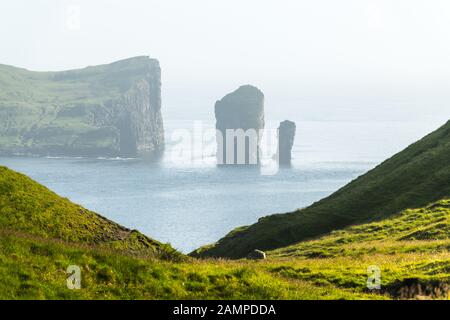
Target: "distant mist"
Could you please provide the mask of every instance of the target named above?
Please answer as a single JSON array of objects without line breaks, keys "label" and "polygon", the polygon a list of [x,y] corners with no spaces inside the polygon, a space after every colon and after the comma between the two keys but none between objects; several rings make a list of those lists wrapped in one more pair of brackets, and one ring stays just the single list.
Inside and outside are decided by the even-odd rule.
[{"label": "distant mist", "polygon": [[232,0],[228,1],[114,0],[38,0],[5,0],[0,3],[0,36],[2,40],[0,62],[36,70],[61,70],[105,63],[138,55],[149,55],[159,60],[162,68],[163,112],[169,118],[207,117],[217,99],[240,85],[252,83],[265,92],[267,112],[276,114],[281,108],[284,114],[291,112],[299,113],[309,120],[319,117],[338,119],[342,108],[353,108],[350,112],[358,118],[378,117],[395,120],[410,118],[419,119],[423,117],[450,118],[450,43],[447,38],[450,27],[450,2],[443,0],[429,2],[417,0],[356,0],[282,1]]}]

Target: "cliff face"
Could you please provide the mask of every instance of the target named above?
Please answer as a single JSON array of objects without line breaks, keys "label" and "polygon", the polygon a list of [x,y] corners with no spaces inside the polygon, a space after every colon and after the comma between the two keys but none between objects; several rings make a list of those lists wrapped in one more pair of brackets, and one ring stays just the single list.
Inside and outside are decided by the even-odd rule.
[{"label": "cliff face", "polygon": [[[241,87],[216,102],[215,109],[218,148],[217,157],[218,164],[255,164],[259,163],[259,150],[261,135],[261,130],[264,129],[264,96],[262,92],[254,86],[246,85]],[[233,137],[230,135],[233,131],[237,135]],[[239,137],[239,132],[245,133]],[[240,147],[245,145],[245,149]]]},{"label": "cliff face", "polygon": [[158,154],[164,147],[164,132],[161,111],[161,71],[158,61],[147,57],[136,57],[105,65],[89,67],[83,69],[58,72],[33,72],[8,66],[0,65],[0,80],[4,85],[0,89],[0,154],[23,154],[77,156],[122,156],[129,157]]},{"label": "cliff face", "polygon": [[159,67],[147,75],[148,78],[137,81],[129,91],[115,105],[115,110],[118,115],[115,120],[115,125],[119,130],[119,148],[122,155],[149,154],[163,150],[164,144],[164,137],[163,122],[161,112],[160,71]]},{"label": "cliff face", "polygon": [[278,161],[280,165],[287,166],[291,165],[291,154],[295,136],[296,130],[296,126],[294,122],[288,120],[284,120],[286,121],[281,122],[278,131]]}]

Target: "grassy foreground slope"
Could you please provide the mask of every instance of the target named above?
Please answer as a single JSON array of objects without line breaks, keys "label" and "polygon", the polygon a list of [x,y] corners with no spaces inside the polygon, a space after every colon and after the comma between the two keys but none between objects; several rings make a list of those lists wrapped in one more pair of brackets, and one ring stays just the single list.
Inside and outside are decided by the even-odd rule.
[{"label": "grassy foreground slope", "polygon": [[[148,238],[136,231],[131,231],[60,197],[27,177],[0,166],[0,299],[378,299],[401,298],[447,298],[450,270],[450,200],[443,200],[422,209],[409,210],[379,222],[349,228],[313,241],[301,243],[268,253],[268,259],[263,261],[207,259],[198,260],[181,255],[168,246]],[[367,267],[375,264],[381,269],[382,290],[370,292],[367,288]],[[67,268],[71,265],[78,265],[81,271],[81,290],[67,289]]]},{"label": "grassy foreground slope", "polygon": [[122,250],[139,254],[155,256],[174,256],[178,255],[172,248],[147,237],[137,231],[128,229],[78,205],[71,202],[67,199],[60,197],[46,188],[22,174],[13,171],[5,167],[0,166],[0,230],[6,231],[12,231],[42,238],[57,239],[66,242]]},{"label": "grassy foreground slope", "polygon": [[[288,278],[271,270],[285,264],[260,264],[249,261],[233,262],[214,260],[201,261],[192,259],[177,261],[130,255],[123,252],[72,245],[36,238],[29,238],[21,234],[10,233],[0,235],[0,299],[383,299],[383,296],[367,293],[362,290],[350,288],[340,288],[331,284],[317,285],[309,281]],[[81,269],[81,290],[71,290],[66,287],[66,270],[69,265],[78,265]]]},{"label": "grassy foreground slope", "polygon": [[[286,279],[267,270],[265,266],[246,261],[232,262],[214,260],[198,261],[179,254],[169,246],[150,239],[138,232],[129,230],[59,196],[25,176],[0,166],[0,299],[320,299],[342,299],[371,298],[369,294],[345,288],[341,289],[331,285],[317,286],[306,281]],[[81,290],[71,290],[67,288],[66,279],[69,275],[65,272],[70,265],[78,265],[81,270]]]},{"label": "grassy foreground slope", "polygon": [[297,242],[319,236],[331,231],[343,228],[352,224],[364,223],[388,217],[407,208],[421,207],[443,198],[450,196],[450,121],[442,127],[357,179],[328,197],[306,208],[291,213],[274,215],[262,218],[254,225],[239,228],[233,231],[213,245],[198,249],[193,255],[205,257],[222,257],[239,258],[245,256],[254,249],[272,249],[284,247]]}]

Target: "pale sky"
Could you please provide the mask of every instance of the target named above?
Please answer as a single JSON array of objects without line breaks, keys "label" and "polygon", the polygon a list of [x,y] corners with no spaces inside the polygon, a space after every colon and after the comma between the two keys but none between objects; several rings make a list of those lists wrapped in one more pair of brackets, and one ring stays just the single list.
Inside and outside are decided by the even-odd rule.
[{"label": "pale sky", "polygon": [[345,97],[355,105],[361,100],[403,104],[434,101],[436,111],[450,116],[450,48],[450,0],[273,0],[269,1],[259,0],[125,0],[1,0],[0,5],[0,63],[18,66],[33,70],[61,70],[105,63],[138,55],[149,55],[159,60],[162,68],[163,97],[169,111],[198,104],[200,108],[211,107],[215,100],[242,84],[251,83],[261,88],[266,95],[266,100],[274,111],[279,106],[297,106],[306,110],[308,103],[319,105]]}]

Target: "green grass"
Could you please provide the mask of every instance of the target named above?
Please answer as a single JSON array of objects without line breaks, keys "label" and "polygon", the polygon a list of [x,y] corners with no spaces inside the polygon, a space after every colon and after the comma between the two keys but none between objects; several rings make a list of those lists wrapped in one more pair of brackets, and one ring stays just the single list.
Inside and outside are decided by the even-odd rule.
[{"label": "green grass", "polygon": [[[258,266],[249,262],[205,261],[188,260],[183,262],[172,262],[165,260],[150,258],[139,258],[111,250],[70,246],[66,244],[54,243],[48,240],[28,239],[16,234],[3,235],[0,239],[0,299],[7,299],[355,299],[374,298],[370,295],[349,289],[340,289],[331,285],[317,286],[305,281],[294,279],[287,279],[283,276],[274,274],[264,266]],[[81,269],[81,290],[69,290],[66,285],[66,270],[69,265],[78,265]]]},{"label": "green grass", "polygon": [[417,209],[408,209],[387,219],[372,223],[353,226],[342,230],[335,231],[317,240],[306,241],[293,245],[270,251],[270,257],[297,257],[301,256],[306,258],[355,256],[366,254],[375,254],[380,253],[384,254],[404,252],[424,252],[450,250],[450,200],[441,200],[426,207]]},{"label": "green grass", "polygon": [[[205,259],[201,260],[189,258],[171,260],[150,256],[140,256],[123,251],[94,245],[73,244],[46,238],[42,238],[11,230],[0,230],[0,298],[13,299],[215,299],[371,299],[416,298],[423,296],[430,298],[448,298],[448,292],[443,290],[450,284],[450,235],[427,238],[427,240],[405,240],[404,235],[410,234],[416,227],[408,227],[412,218],[420,230],[421,223],[415,220],[419,217],[427,226],[433,226],[450,217],[449,201],[442,201],[436,204],[420,210],[408,210],[395,218],[386,220],[380,225],[373,224],[357,226],[331,234],[320,239],[269,252],[266,261]],[[82,288],[78,290],[67,290],[65,269],[70,265],[78,265],[82,271]],[[370,292],[366,287],[367,267],[377,265],[381,270],[382,290]],[[417,288],[420,284],[422,293],[418,295]],[[388,237],[389,232],[393,232],[393,238]],[[431,220],[425,213],[432,215]]]},{"label": "green grass", "polygon": [[[443,200],[421,209],[409,210],[375,223],[350,227],[315,240],[268,252],[268,259],[263,261],[210,259],[196,259],[179,254],[169,246],[148,238],[136,231],[131,231],[59,196],[23,175],[0,166],[0,299],[345,299],[446,298],[450,271],[450,237],[449,232],[450,200]],[[367,288],[367,267],[377,265],[381,270],[382,290],[370,292]],[[66,285],[67,269],[71,264],[81,268],[81,290],[71,290]]]},{"label": "green grass", "polygon": [[100,246],[124,250],[141,254],[161,256],[179,256],[170,246],[160,243],[143,235],[137,231],[128,229],[99,215],[69,201],[68,199],[62,198],[24,175],[17,173],[5,167],[0,167],[0,228],[14,230],[43,238],[58,239],[67,242]]},{"label": "green grass", "polygon": [[[263,269],[254,269],[252,264],[247,262],[231,263],[224,261],[197,261],[178,253],[169,246],[148,238],[136,231],[129,230],[99,215],[56,195],[45,187],[24,176],[5,167],[0,167],[0,298],[7,299],[214,299],[270,299],[283,298],[290,299],[327,297],[332,298],[362,298],[366,295],[354,295],[351,291],[338,289],[331,286],[320,288],[303,281],[288,281]],[[66,285],[66,270],[69,265],[79,265],[82,271],[82,290],[69,290]]]},{"label": "green grass", "polygon": [[262,218],[256,223],[250,226],[240,228],[231,232],[216,243],[194,251],[193,256],[241,258],[245,256],[254,249],[268,250],[284,247],[300,241],[307,240],[350,225],[375,221],[388,217],[407,208],[419,208],[450,195],[450,121],[442,127],[347,185],[330,196],[306,208],[291,213],[274,215]]},{"label": "green grass", "polygon": [[[372,223],[354,226],[334,232],[315,240],[307,241],[268,252],[269,259],[277,262],[286,261],[284,267],[275,267],[273,271],[293,278],[312,281],[317,284],[321,283],[334,284],[340,287],[362,288],[364,279],[361,275],[367,274],[367,267],[371,265],[379,266],[382,271],[383,292],[387,292],[392,296],[400,298],[404,289],[411,287],[411,283],[416,285],[421,284],[423,288],[430,286],[437,290],[440,285],[442,288],[450,286],[450,200],[442,200],[423,208],[417,209],[408,209],[393,217]],[[447,292],[441,292],[441,296],[446,296]]]}]

